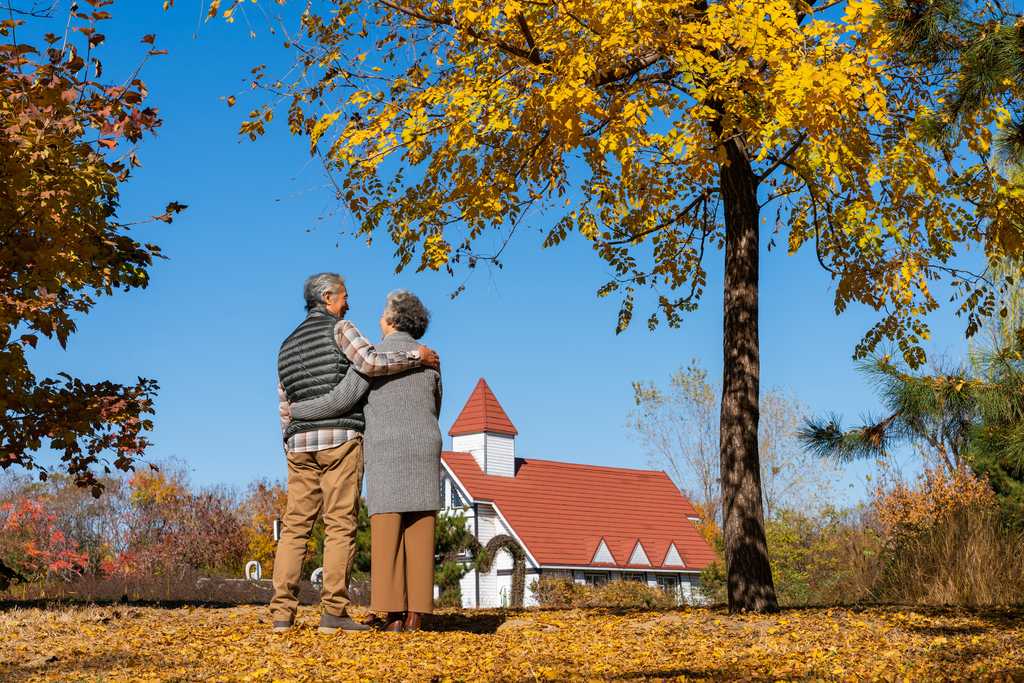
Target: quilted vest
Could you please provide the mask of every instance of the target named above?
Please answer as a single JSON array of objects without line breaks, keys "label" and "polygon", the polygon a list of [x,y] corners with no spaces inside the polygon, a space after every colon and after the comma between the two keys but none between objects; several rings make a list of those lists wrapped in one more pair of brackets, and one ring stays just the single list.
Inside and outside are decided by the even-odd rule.
[{"label": "quilted vest", "polygon": [[[340,319],[321,305],[307,312],[307,319],[282,343],[278,362],[279,378],[290,403],[319,397],[328,393],[343,379],[351,364],[338,347],[334,337],[334,327]],[[291,421],[284,434],[285,441],[296,433],[326,429],[350,429],[362,432],[366,427],[361,404],[342,416],[308,421]]]}]

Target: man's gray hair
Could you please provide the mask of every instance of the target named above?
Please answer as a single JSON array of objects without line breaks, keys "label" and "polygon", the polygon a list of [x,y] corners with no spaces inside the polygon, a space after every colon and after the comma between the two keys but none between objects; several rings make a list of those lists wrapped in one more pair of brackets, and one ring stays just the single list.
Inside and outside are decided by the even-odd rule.
[{"label": "man's gray hair", "polygon": [[421,338],[427,329],[430,319],[430,313],[416,296],[406,290],[400,289],[392,292],[388,295],[384,318],[399,331],[406,332],[415,339]]},{"label": "man's gray hair", "polygon": [[305,280],[303,287],[303,293],[306,303],[306,310],[308,311],[313,309],[320,305],[327,305],[323,297],[325,292],[333,292],[337,291],[338,287],[344,284],[345,278],[335,273],[326,272],[311,276]]}]

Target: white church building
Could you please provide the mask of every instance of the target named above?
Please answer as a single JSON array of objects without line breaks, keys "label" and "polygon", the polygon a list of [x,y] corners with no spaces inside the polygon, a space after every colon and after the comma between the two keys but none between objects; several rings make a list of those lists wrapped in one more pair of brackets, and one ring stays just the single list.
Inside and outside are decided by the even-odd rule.
[{"label": "white church building", "polygon": [[[516,429],[482,377],[450,431],[452,450],[442,453],[443,514],[468,516],[467,527],[483,546],[498,534],[512,536],[526,552],[525,606],[537,604],[528,586],[539,576],[561,576],[595,584],[618,579],[642,581],[648,585],[677,590],[685,598],[698,583],[699,572],[718,557],[693,526],[698,514],[665,472],[602,467],[515,457]],[[512,558],[502,551],[488,573],[469,572],[461,582],[464,607],[498,607],[511,604]]]}]

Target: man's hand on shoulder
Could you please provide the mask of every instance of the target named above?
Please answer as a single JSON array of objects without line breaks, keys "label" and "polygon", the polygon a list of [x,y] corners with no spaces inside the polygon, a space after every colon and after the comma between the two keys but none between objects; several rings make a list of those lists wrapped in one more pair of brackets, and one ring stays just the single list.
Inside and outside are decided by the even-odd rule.
[{"label": "man's hand on shoulder", "polygon": [[440,371],[440,360],[438,354],[433,350],[421,344],[418,348],[418,352],[420,357],[421,365]]}]

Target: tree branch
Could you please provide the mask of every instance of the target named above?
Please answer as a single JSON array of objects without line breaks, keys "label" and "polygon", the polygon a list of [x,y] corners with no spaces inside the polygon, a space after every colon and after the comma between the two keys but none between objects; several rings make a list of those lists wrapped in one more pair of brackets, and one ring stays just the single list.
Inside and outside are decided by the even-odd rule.
[{"label": "tree branch", "polygon": [[539,60],[540,58],[539,52],[536,46],[534,38],[523,13],[516,14],[516,20],[525,38],[530,49],[529,56],[531,62],[538,63],[533,60]]},{"label": "tree branch", "polygon": [[478,31],[468,24],[464,25],[451,18],[443,18],[430,15],[416,9],[404,6],[390,0],[377,0],[381,4],[403,14],[435,25],[452,27],[458,30],[464,30],[473,37],[493,45],[502,51],[530,62],[535,65],[542,65],[546,63],[535,49],[527,51],[501,40],[495,40],[485,33]]},{"label": "tree branch", "polygon": [[58,4],[58,0],[53,0],[48,8],[44,9],[23,10],[17,9],[10,5],[4,7],[0,7],[0,11],[7,11],[10,13],[16,13],[23,16],[28,16],[36,18],[52,18]]},{"label": "tree branch", "polygon": [[783,156],[777,159],[773,165],[756,179],[758,185],[773,173],[782,165],[786,163],[800,146],[801,146],[808,136],[808,132],[804,131],[798,137],[791,147],[787,150]]},{"label": "tree branch", "polygon": [[630,78],[659,61],[663,55],[658,51],[651,49],[644,54],[629,61],[625,66],[621,66],[606,70],[602,73],[595,76],[592,80],[594,87],[599,87],[607,85]]},{"label": "tree branch", "polygon": [[708,200],[713,191],[710,187],[698,195],[684,208],[669,218],[648,230],[642,232],[631,236],[627,239],[603,242],[603,244],[613,246],[629,243],[665,228],[669,225],[676,222],[693,209],[702,201]]}]

